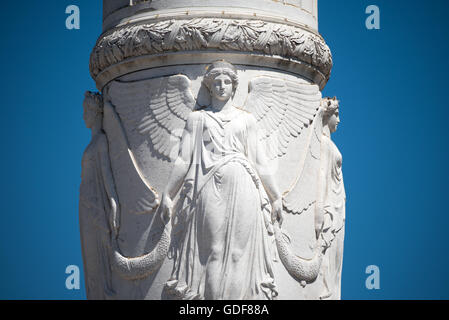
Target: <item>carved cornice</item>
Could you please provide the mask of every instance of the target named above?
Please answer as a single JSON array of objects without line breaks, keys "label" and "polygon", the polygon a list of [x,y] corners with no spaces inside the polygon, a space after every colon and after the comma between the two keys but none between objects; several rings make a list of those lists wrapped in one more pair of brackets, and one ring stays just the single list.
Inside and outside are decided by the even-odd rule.
[{"label": "carved cornice", "polygon": [[95,79],[105,70],[112,66],[133,58],[176,52],[205,52],[209,51],[249,53],[267,56],[278,56],[289,61],[305,64],[317,71],[326,83],[329,78],[332,66],[332,56],[329,48],[321,37],[298,27],[258,20],[244,20],[209,18],[198,18],[185,20],[169,20],[126,26],[107,32],[100,37],[91,55],[90,62],[91,75]]}]

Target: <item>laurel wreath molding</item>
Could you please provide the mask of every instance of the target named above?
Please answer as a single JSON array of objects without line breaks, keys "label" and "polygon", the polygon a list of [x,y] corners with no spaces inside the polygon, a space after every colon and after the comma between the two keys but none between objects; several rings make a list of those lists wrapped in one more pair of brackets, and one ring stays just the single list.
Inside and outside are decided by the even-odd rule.
[{"label": "laurel wreath molding", "polygon": [[331,52],[322,37],[297,27],[258,20],[244,20],[209,18],[197,18],[188,20],[166,20],[153,23],[147,23],[122,27],[108,32],[100,37],[91,54],[90,61],[90,68],[91,74],[94,79],[103,71],[109,67],[129,59],[145,55],[154,55],[169,52],[213,50],[255,53],[281,57],[308,64],[321,73],[328,81],[332,67],[332,57]]}]

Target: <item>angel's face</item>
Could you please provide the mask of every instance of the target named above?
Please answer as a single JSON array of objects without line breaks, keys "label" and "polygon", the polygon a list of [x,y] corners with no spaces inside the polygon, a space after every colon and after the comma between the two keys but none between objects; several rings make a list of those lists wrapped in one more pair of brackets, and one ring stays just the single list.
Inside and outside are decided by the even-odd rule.
[{"label": "angel's face", "polygon": [[222,101],[226,101],[232,96],[233,92],[233,82],[231,78],[227,75],[223,73],[221,73],[215,77],[210,86],[211,95],[217,99],[218,100]]},{"label": "angel's face", "polygon": [[330,117],[328,123],[329,129],[331,133],[334,133],[337,129],[340,122],[339,114],[339,110],[337,109]]}]

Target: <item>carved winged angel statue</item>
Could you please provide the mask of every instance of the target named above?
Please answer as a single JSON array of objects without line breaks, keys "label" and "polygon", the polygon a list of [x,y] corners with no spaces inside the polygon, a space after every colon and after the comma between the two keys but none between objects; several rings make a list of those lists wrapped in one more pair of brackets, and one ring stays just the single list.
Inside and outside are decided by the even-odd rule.
[{"label": "carved winged angel statue", "polygon": [[[149,185],[141,173],[132,153],[129,149],[128,143],[119,119],[109,101],[104,102],[102,96],[97,93],[87,92],[84,101],[84,119],[87,127],[92,130],[92,139],[84,153],[82,161],[82,180],[80,188],[80,203],[79,208],[80,228],[87,294],[88,299],[111,299],[115,297],[112,281],[112,274],[113,270],[119,273],[124,278],[133,280],[144,277],[156,269],[164,260],[168,251],[170,238],[167,234],[168,230],[164,230],[157,246],[152,252],[136,258],[126,258],[120,252],[117,240],[120,228],[121,212],[137,214],[145,214],[152,213],[159,204],[158,195]],[[127,188],[131,181],[134,188],[131,192],[123,192],[122,181],[113,175],[111,164],[111,158],[116,159],[127,173]],[[109,148],[108,140],[114,139],[115,144],[121,152]]]},{"label": "carved winged angel statue", "polygon": [[340,299],[340,291],[343,250],[346,194],[344,188],[342,172],[342,158],[341,154],[331,138],[331,133],[336,132],[339,122],[339,102],[334,98],[323,98],[319,111],[313,123],[313,127],[309,134],[307,148],[299,176],[292,189],[284,193],[283,201],[285,210],[290,214],[297,215],[304,213],[310,208],[314,208],[315,232],[317,240],[314,252],[314,257],[306,261],[299,259],[292,253],[284,241],[277,241],[279,251],[285,251],[280,256],[290,274],[296,279],[304,284],[314,282],[320,273],[323,291],[319,299]]},{"label": "carved winged angel statue", "polygon": [[346,197],[343,180],[342,167],[342,156],[335,144],[331,139],[331,134],[336,131],[340,121],[339,114],[339,101],[335,99],[325,98],[323,101],[323,134],[321,148],[321,163],[322,173],[320,177],[322,187],[322,208],[323,212],[322,223],[322,231],[320,235],[328,248],[323,259],[322,276],[324,288],[323,293],[320,297],[322,299],[340,299],[341,274],[342,270],[345,215],[345,207]]},{"label": "carved winged angel statue", "polygon": [[92,132],[92,140],[84,152],[82,160],[82,180],[80,188],[80,199],[79,212],[82,252],[84,263],[87,299],[106,299],[113,295],[108,247],[110,230],[117,229],[116,216],[111,216],[109,212],[114,211],[115,215],[119,214],[117,209],[118,199],[110,165],[107,137],[102,129],[103,103],[101,95],[90,92],[86,92],[83,105],[84,111],[83,117],[87,126]]},{"label": "carved winged angel statue", "polygon": [[281,260],[297,269],[298,281],[307,281],[316,276],[316,261],[303,261],[291,253],[281,231],[285,202],[275,180],[270,160],[283,156],[292,140],[299,137],[304,128],[313,123],[320,106],[321,96],[318,86],[267,76],[254,77],[249,84],[249,93],[243,109],[234,105],[233,100],[238,84],[237,72],[234,66],[224,61],[216,61],[209,66],[202,81],[210,94],[211,102],[208,107],[200,107],[191,91],[189,78],[183,75],[176,75],[132,83],[115,81],[111,84],[124,100],[135,92],[148,92],[140,99],[134,96],[132,105],[121,103],[115,104],[115,109],[122,120],[146,137],[152,152],[160,158],[175,160],[159,209],[165,220],[172,218],[173,227],[172,251],[174,259],[173,272],[165,287],[168,297],[183,299],[275,299],[277,294],[273,270],[274,250],[269,239],[275,234],[279,252],[287,255]]}]

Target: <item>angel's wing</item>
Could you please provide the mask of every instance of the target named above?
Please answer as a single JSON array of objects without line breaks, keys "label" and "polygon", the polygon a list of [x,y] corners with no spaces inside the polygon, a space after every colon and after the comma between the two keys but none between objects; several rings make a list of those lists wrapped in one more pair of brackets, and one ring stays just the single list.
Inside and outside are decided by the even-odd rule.
[{"label": "angel's wing", "polygon": [[114,178],[118,194],[120,201],[121,211],[136,214],[143,214],[152,213],[159,204],[159,197],[155,189],[152,188],[149,183],[143,175],[136,161],[132,152],[129,148],[128,142],[120,120],[113,107],[109,102],[105,102],[104,107],[104,129],[109,141],[113,141],[109,147],[110,156],[114,174]]},{"label": "angel's wing", "polygon": [[127,123],[127,128],[135,128],[141,134],[148,138],[154,152],[168,160],[173,156],[177,156],[177,152],[183,129],[188,116],[195,107],[196,102],[190,89],[190,82],[189,78],[183,75],[174,75],[172,76],[150,79],[142,81],[130,82],[113,81],[109,86],[110,98],[122,120]]},{"label": "angel's wing", "polygon": [[245,109],[253,114],[256,118],[262,138],[266,143],[267,155],[270,160],[285,155],[289,144],[292,139],[298,137],[304,128],[311,124],[319,108],[321,99],[321,93],[318,86],[310,84],[282,79],[273,77],[263,76],[253,79],[249,84],[249,93],[245,105]]},{"label": "angel's wing", "polygon": [[311,130],[309,132],[307,147],[299,165],[300,169],[298,177],[291,188],[283,194],[283,202],[285,210],[293,214],[300,214],[305,211],[306,211],[317,202],[319,198],[319,194],[318,194],[321,158],[321,140],[323,127],[322,126],[322,118],[323,112],[320,108],[313,122]]}]

